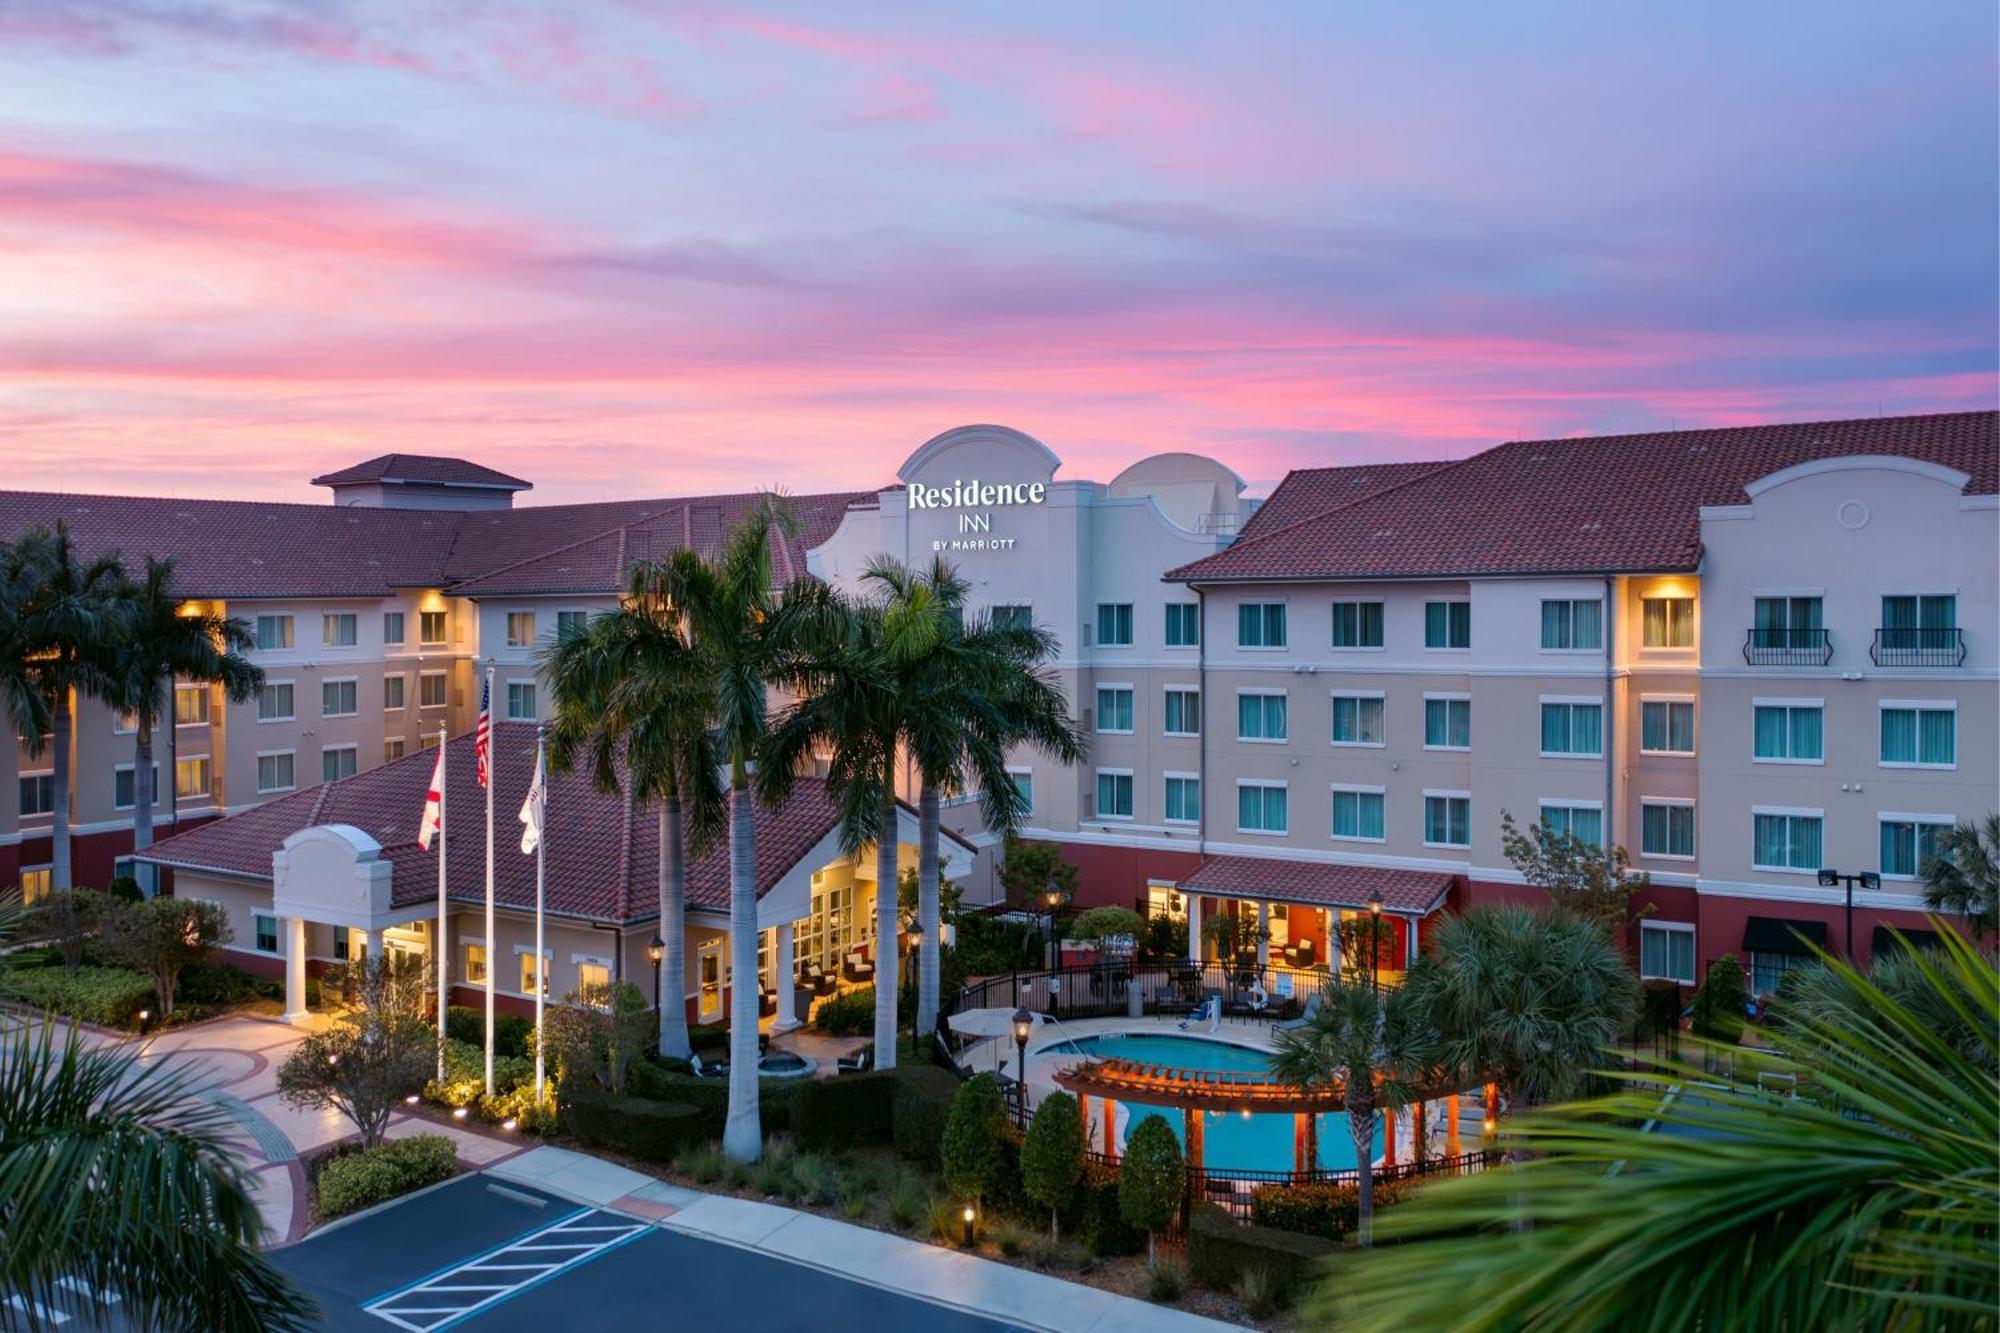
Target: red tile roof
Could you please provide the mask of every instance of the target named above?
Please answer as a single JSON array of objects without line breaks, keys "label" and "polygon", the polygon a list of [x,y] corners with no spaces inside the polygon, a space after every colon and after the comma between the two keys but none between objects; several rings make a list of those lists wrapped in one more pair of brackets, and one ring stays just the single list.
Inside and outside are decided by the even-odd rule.
[{"label": "red tile roof", "polygon": [[523,490],[532,488],[532,483],[475,463],[455,457],[393,453],[383,455],[312,479],[312,484],[332,486],[374,482],[423,484]]},{"label": "red tile roof", "polygon": [[1209,856],[1177,885],[1181,891],[1258,900],[1359,909],[1367,907],[1371,894],[1380,893],[1386,911],[1422,914],[1441,906],[1457,877],[1453,874],[1236,856]]},{"label": "red tile roof", "polygon": [[2000,492],[2000,413],[1988,411],[1510,443],[1406,480],[1350,504],[1241,538],[1224,551],[1168,572],[1166,579],[1186,582],[1694,571],[1700,559],[1699,508],[1745,502],[1744,484],[1809,459],[1883,453],[1930,461],[1968,474],[1967,494]]},{"label": "red tile roof", "polygon": [[1245,540],[1352,503],[1394,485],[1450,465],[1444,461],[1418,461],[1293,469],[1241,528],[1237,540]]}]

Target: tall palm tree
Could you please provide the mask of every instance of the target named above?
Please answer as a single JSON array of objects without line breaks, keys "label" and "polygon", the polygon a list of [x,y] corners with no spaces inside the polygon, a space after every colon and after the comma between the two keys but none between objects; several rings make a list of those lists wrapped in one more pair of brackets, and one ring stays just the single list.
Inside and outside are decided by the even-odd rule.
[{"label": "tall palm tree", "polygon": [[60,893],[71,887],[70,805],[74,698],[104,696],[111,685],[110,658],[131,622],[126,576],[116,553],[86,559],[75,548],[66,524],[59,523],[54,531],[33,529],[8,548],[0,575],[16,586],[18,635],[28,685],[41,699],[32,715],[46,723],[28,734],[31,755],[53,747],[52,890]]},{"label": "tall palm tree", "polygon": [[1926,906],[1933,912],[1956,914],[1967,918],[1976,939],[2000,928],[2000,815],[1990,815],[1981,823],[1961,822],[1940,836],[1930,860],[1922,868]]},{"label": "tall palm tree", "polygon": [[618,791],[622,767],[633,800],[655,803],[660,847],[658,886],[662,954],[657,994],[673,999],[659,1006],[658,1050],[664,1056],[686,1059],[691,1049],[686,1015],[685,934],[687,855],[703,851],[722,825],[724,802],[719,775],[721,756],[710,722],[715,696],[703,659],[687,637],[684,618],[663,593],[668,571],[656,562],[633,568],[620,610],[595,617],[551,643],[541,657],[553,704],[549,734],[553,767],[563,771],[585,752],[595,784],[604,791]]},{"label": "tall palm tree", "polygon": [[[1993,1329],[2000,1304],[2000,1164],[2000,1106],[1992,1076],[2000,1050],[2000,984],[1993,963],[1955,933],[1946,932],[1941,956],[1912,958],[1929,999],[1910,1007],[1840,959],[1824,960],[1838,1004],[1768,1030],[1776,1052],[1760,1059],[1738,1050],[1734,1076],[1667,1061],[1627,1075],[1629,1090],[1508,1123],[1504,1141],[1529,1155],[1513,1168],[1433,1184],[1383,1217],[1378,1232],[1401,1242],[1334,1268],[1308,1316],[1344,1329],[1587,1330]],[[1978,1039],[1971,1052],[1935,1030],[1927,1015],[1945,1010]]]},{"label": "tall palm tree", "polygon": [[1437,1051],[1436,1033],[1427,1022],[1421,1006],[1405,988],[1377,989],[1331,976],[1322,984],[1320,1008],[1304,1027],[1280,1032],[1272,1067],[1278,1081],[1309,1090],[1338,1089],[1343,1093],[1359,1171],[1357,1239],[1362,1247],[1371,1243],[1373,1211],[1373,1138],[1376,1110],[1391,1116],[1417,1092],[1416,1080],[1433,1067]]},{"label": "tall palm tree", "polygon": [[[165,706],[170,717],[172,683],[179,679],[220,686],[229,700],[240,703],[252,699],[263,684],[263,671],[240,654],[254,646],[254,636],[243,621],[209,612],[186,613],[174,588],[174,562],[147,557],[143,573],[129,586],[125,630],[112,646],[105,699],[113,706],[133,713],[136,720],[134,783],[134,851],[151,846],[155,789],[153,743],[155,727]],[[149,897],[156,887],[156,868],[147,866],[141,870]]]}]

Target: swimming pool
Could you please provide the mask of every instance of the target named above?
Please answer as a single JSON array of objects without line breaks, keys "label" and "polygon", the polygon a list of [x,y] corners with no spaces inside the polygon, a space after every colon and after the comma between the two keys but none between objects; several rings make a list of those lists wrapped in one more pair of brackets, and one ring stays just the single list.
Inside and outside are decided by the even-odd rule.
[{"label": "swimming pool", "polygon": [[[1271,1059],[1268,1052],[1226,1041],[1179,1034],[1113,1034],[1068,1038],[1040,1048],[1041,1053],[1082,1055],[1088,1058],[1116,1058],[1181,1069],[1267,1073]],[[1293,1165],[1294,1118],[1290,1115],[1210,1112],[1204,1132],[1204,1163],[1214,1169],[1289,1171]],[[1326,1170],[1347,1170],[1356,1167],[1349,1117],[1343,1110],[1316,1116],[1318,1164]],[[1121,1149],[1132,1127],[1148,1113],[1162,1115],[1178,1139],[1184,1138],[1183,1113],[1180,1109],[1122,1102],[1116,1133]],[[1380,1156],[1382,1141],[1380,1114],[1376,1116],[1370,1158]]]}]

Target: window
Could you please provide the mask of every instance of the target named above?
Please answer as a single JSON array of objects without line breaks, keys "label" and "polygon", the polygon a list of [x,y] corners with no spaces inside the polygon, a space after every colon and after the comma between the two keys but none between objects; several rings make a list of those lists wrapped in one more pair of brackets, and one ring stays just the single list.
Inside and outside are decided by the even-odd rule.
[{"label": "window", "polygon": [[322,715],[326,717],[351,716],[358,712],[358,681],[351,679],[327,680],[322,682]]},{"label": "window", "polygon": [[1819,646],[1824,627],[1822,598],[1818,596],[1770,596],[1755,598],[1752,643],[1753,648],[1776,650],[1815,648]]},{"label": "window", "polygon": [[23,907],[32,906],[48,897],[52,891],[52,866],[47,866],[23,867],[20,873],[20,884]]},{"label": "window", "polygon": [[1431,601],[1425,603],[1425,648],[1430,649],[1469,649],[1470,631],[1470,605],[1468,601]]},{"label": "window", "polygon": [[1110,604],[1100,603],[1097,607],[1097,642],[1099,646],[1130,646],[1133,642],[1133,604]]},{"label": "window", "polygon": [[1025,630],[1033,628],[1033,614],[1031,605],[1018,604],[994,605],[991,611],[991,624],[996,630]]},{"label": "window", "polygon": [[1168,687],[1164,695],[1164,733],[1168,735],[1192,736],[1200,734],[1201,713],[1199,692],[1195,689]]},{"label": "window", "polygon": [[1200,642],[1200,607],[1198,603],[1168,603],[1165,608],[1165,645],[1169,647],[1197,647]]},{"label": "window", "polygon": [[1601,807],[1574,804],[1542,803],[1539,809],[1539,821],[1544,830],[1553,835],[1569,837],[1588,845],[1602,847],[1603,840]]},{"label": "window", "polygon": [[278,918],[273,915],[260,912],[253,912],[254,947],[259,953],[276,954],[280,951],[279,941]]},{"label": "window", "polygon": [[1169,822],[1196,823],[1200,818],[1200,786],[1198,777],[1189,775],[1169,774],[1165,776],[1164,819]]},{"label": "window", "polygon": [[1097,770],[1097,816],[1103,818],[1131,818],[1133,814],[1133,777],[1129,771]]},{"label": "window", "polygon": [[556,616],[556,627],[558,640],[565,639],[583,631],[588,621],[589,613],[581,610],[559,610]]},{"label": "window", "polygon": [[419,676],[419,706],[423,708],[445,707],[446,702],[446,676],[444,672],[421,672]]},{"label": "window", "polygon": [[1381,841],[1385,839],[1385,795],[1380,789],[1357,789],[1335,788],[1332,793],[1332,838]]},{"label": "window", "polygon": [[358,746],[325,747],[322,751],[322,781],[330,782],[354,776],[357,770]]},{"label": "window", "polygon": [[212,781],[210,759],[206,756],[180,758],[175,764],[175,789],[177,798],[184,799],[211,795]]},{"label": "window", "polygon": [[1130,733],[1134,730],[1133,703],[1133,689],[1128,686],[1100,686],[1096,692],[1097,709],[1096,730],[1100,732],[1119,733]]},{"label": "window", "polygon": [[1546,701],[1541,704],[1541,754],[1549,756],[1595,756],[1602,753],[1602,705],[1594,702]]},{"label": "window", "polygon": [[506,687],[507,719],[517,721],[534,721],[537,717],[536,684],[531,681],[508,681]]},{"label": "window", "polygon": [[1283,693],[1260,693],[1238,692],[1238,740],[1281,743],[1287,739],[1287,700]]},{"label": "window", "polygon": [[352,957],[351,951],[352,933],[348,927],[336,926],[333,930],[333,946],[334,958],[338,961],[346,961]]},{"label": "window", "polygon": [[384,677],[383,686],[385,711],[403,710],[406,703],[406,676],[400,673],[392,673]]},{"label": "window", "polygon": [[1593,651],[1602,649],[1602,604],[1600,600],[1542,600],[1541,605],[1541,648],[1546,651]]},{"label": "window", "polygon": [[1642,922],[1640,926],[1640,972],[1643,979],[1671,980],[1686,985],[1695,983],[1695,936],[1693,928],[1663,923]]},{"label": "window", "polygon": [[129,735],[136,734],[139,720],[137,712],[133,710],[119,710],[114,713],[113,724],[113,733],[117,735]]},{"label": "window", "polygon": [[407,740],[402,737],[385,738],[383,752],[383,763],[391,762],[404,758],[407,751]]},{"label": "window", "polygon": [[351,647],[357,645],[357,616],[353,613],[329,613],[322,616],[322,643],[328,647]]},{"label": "window", "polygon": [[1238,606],[1238,647],[1253,648],[1284,648],[1287,643],[1285,603],[1245,603]]},{"label": "window", "polygon": [[520,983],[519,989],[521,994],[532,995],[536,993],[538,986],[543,995],[548,995],[546,969],[537,966],[543,961],[530,950],[519,955]]},{"label": "window", "polygon": [[1339,745],[1379,746],[1384,744],[1384,700],[1379,696],[1349,695],[1333,695],[1332,700],[1332,744]]},{"label": "window", "polygon": [[578,964],[578,980],[580,989],[602,991],[610,986],[610,969],[604,962],[590,960],[581,960]]},{"label": "window", "polygon": [[1955,708],[1934,703],[1884,701],[1880,713],[1880,763],[1885,766],[1916,766],[1949,768],[1955,766]]},{"label": "window", "polygon": [[1695,806],[1690,803],[1674,803],[1641,801],[1641,854],[1645,856],[1691,859],[1695,856]]},{"label": "window", "polygon": [[424,611],[419,614],[420,644],[427,646],[442,646],[447,642],[448,628],[448,611]]},{"label": "window", "polygon": [[1753,700],[1753,760],[1768,762],[1818,763],[1823,761],[1823,709],[1821,701]]},{"label": "window", "polygon": [[528,647],[533,645],[535,638],[535,613],[530,611],[507,612],[506,619],[506,642],[509,647]]},{"label": "window", "polygon": [[1823,818],[1820,813],[1772,812],[1753,812],[1753,865],[1756,869],[1815,871],[1821,866]]},{"label": "window", "polygon": [[1882,601],[1882,644],[1886,649],[1942,649],[1954,646],[1956,623],[1956,595],[1905,595],[1883,596]]},{"label": "window", "polygon": [[1884,816],[1880,824],[1880,870],[1882,874],[1910,878],[1920,875],[1936,856],[1939,839],[1950,831],[1953,822],[1947,818],[1926,819],[1921,817]]},{"label": "window", "polygon": [[293,645],[293,617],[286,615],[258,615],[255,622],[256,645],[258,649],[268,651],[291,649]]},{"label": "window", "polygon": [[1815,965],[1817,960],[1807,954],[1778,952],[1752,952],[1751,985],[1753,994],[1761,996],[1775,994],[1785,973]]},{"label": "window", "polygon": [[211,718],[211,700],[209,687],[205,685],[176,685],[174,691],[175,725],[180,726],[196,726],[207,725]]},{"label": "window", "polygon": [[1034,803],[1032,770],[1011,768],[1007,770],[1020,800],[1022,814],[1032,814],[1034,810]]},{"label": "window", "polygon": [[289,721],[295,718],[294,684],[288,681],[267,681],[260,689],[257,702],[257,718],[258,722]]},{"label": "window", "polygon": [[464,966],[464,980],[469,984],[484,984],[487,976],[487,952],[483,944],[467,944],[463,946]]},{"label": "window", "polygon": [[1658,597],[1642,599],[1642,647],[1650,649],[1692,648],[1694,644],[1694,600],[1690,598]]},{"label": "window", "polygon": [[383,613],[383,641],[386,646],[400,646],[406,642],[406,631],[405,612],[393,611]]},{"label": "window", "polygon": [[1469,795],[1445,793],[1435,794],[1427,793],[1424,798],[1424,842],[1428,845],[1455,847],[1470,847]]},{"label": "window", "polygon": [[1426,748],[1464,750],[1470,747],[1470,699],[1455,697],[1427,697],[1425,701],[1425,723],[1424,744]]},{"label": "window", "polygon": [[1381,601],[1337,601],[1331,604],[1332,620],[1331,643],[1335,648],[1380,648],[1384,646],[1384,607]]},{"label": "window", "polygon": [[1240,781],[1238,785],[1238,831],[1249,833],[1284,834],[1288,832],[1288,790],[1284,784]]},{"label": "window", "polygon": [[[127,765],[114,769],[113,805],[118,809],[133,809],[137,803],[136,767]],[[153,784],[152,792],[158,794],[158,763],[152,765]]]},{"label": "window", "polygon": [[1671,754],[1691,754],[1695,752],[1695,706],[1692,700],[1641,700],[1641,752]]},{"label": "window", "polygon": [[261,793],[289,790],[295,788],[295,755],[292,751],[279,753],[259,754],[257,761],[257,790]]},{"label": "window", "polygon": [[54,807],[54,779],[52,773],[22,774],[19,779],[19,812],[21,817],[52,815]]}]

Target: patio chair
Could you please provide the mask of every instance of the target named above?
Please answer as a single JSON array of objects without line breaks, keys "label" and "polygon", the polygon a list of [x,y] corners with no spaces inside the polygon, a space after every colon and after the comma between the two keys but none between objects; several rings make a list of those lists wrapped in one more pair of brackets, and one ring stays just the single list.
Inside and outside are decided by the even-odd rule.
[{"label": "patio chair", "polygon": [[689,1060],[692,1074],[698,1078],[718,1078],[728,1075],[728,1061],[706,1062],[697,1054],[691,1054]]},{"label": "patio chair", "polygon": [[805,983],[813,990],[816,995],[823,996],[833,993],[837,988],[838,984],[837,978],[826,972],[815,962],[807,966],[805,974]]},{"label": "patio chair", "polygon": [[865,984],[873,981],[876,970],[874,964],[868,960],[866,948],[857,948],[849,951],[844,957],[842,972],[846,979],[857,984]]},{"label": "patio chair", "polygon": [[1304,1010],[1298,1018],[1282,1021],[1277,1024],[1277,1029],[1281,1031],[1295,1030],[1307,1026],[1316,1016],[1321,1006],[1321,995],[1316,992],[1307,999]]},{"label": "patio chair", "polygon": [[870,1068],[872,1048],[865,1046],[851,1054],[838,1057],[836,1061],[836,1072],[841,1074],[866,1072]]}]

